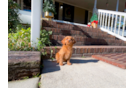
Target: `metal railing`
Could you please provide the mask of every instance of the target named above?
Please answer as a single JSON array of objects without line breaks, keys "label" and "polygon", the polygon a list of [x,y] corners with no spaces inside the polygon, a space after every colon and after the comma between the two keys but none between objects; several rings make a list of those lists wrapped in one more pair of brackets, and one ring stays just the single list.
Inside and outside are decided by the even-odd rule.
[{"label": "metal railing", "polygon": [[122,12],[113,11],[107,10],[98,9],[97,11],[98,17],[98,25],[102,31],[104,31],[114,36],[115,36],[120,39],[126,41],[126,13]]}]

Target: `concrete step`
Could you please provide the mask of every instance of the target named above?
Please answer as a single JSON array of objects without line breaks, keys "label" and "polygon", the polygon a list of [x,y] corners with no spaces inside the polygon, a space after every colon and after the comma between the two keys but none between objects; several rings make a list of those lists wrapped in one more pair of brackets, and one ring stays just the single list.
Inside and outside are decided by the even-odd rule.
[{"label": "concrete step", "polygon": [[38,88],[38,86],[39,78],[37,76],[36,78],[32,78],[23,80],[12,81],[8,82],[8,88]]},{"label": "concrete step", "polygon": [[[75,46],[76,45],[115,45],[119,46],[117,45],[123,46],[127,45],[125,44],[127,43],[121,40],[117,40],[103,37],[101,38],[103,39],[99,38],[90,38],[79,36],[72,36],[75,38],[76,42]],[[52,45],[62,45],[61,42],[61,40],[66,36],[62,35],[52,35],[51,38]]]},{"label": "concrete step", "polygon": [[[110,54],[115,53],[126,53],[126,46],[73,46],[73,52],[72,57],[89,57],[93,55],[100,54],[109,54],[112,53]],[[55,54],[59,51],[62,46],[51,46],[51,48],[53,51],[52,56],[53,54],[54,59],[55,58]],[[51,55],[50,51],[50,47],[44,47],[44,48],[46,51],[48,55],[47,56],[43,56],[41,57],[45,59],[46,58],[50,58],[50,53]]]}]

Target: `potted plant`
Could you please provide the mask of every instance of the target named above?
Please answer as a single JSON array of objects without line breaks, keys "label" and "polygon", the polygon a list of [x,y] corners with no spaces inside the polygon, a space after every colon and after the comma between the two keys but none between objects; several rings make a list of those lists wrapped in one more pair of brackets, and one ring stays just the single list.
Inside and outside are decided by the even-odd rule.
[{"label": "potted plant", "polygon": [[90,20],[91,24],[93,28],[97,28],[98,21],[98,17],[96,13],[94,13]]},{"label": "potted plant", "polygon": [[43,8],[44,16],[47,18],[53,18],[54,16],[54,14],[56,14],[55,10],[55,6],[53,2],[53,0],[44,0]]}]

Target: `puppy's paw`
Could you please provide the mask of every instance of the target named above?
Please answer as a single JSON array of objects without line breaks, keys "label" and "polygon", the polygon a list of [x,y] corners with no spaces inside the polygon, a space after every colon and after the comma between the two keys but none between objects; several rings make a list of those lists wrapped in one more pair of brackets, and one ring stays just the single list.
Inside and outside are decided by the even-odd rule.
[{"label": "puppy's paw", "polygon": [[63,62],[62,64],[58,64],[61,66],[63,66]]},{"label": "puppy's paw", "polygon": [[67,65],[72,65],[72,63],[67,63]]},{"label": "puppy's paw", "polygon": [[59,62],[60,61],[56,61],[57,65]]}]

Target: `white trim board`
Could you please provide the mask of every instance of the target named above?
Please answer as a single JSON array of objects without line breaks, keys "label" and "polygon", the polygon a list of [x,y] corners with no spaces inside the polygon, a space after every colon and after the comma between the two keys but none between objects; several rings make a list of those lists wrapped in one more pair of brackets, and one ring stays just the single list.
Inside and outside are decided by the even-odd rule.
[{"label": "white trim board", "polygon": [[54,20],[53,18],[53,21],[57,22],[70,24],[83,26],[86,27],[87,27],[87,25],[78,23],[71,22],[59,20]]}]

